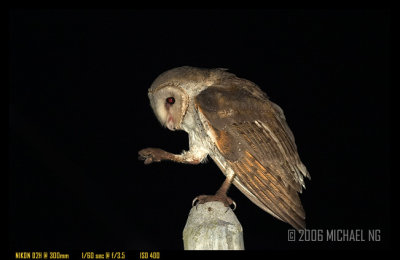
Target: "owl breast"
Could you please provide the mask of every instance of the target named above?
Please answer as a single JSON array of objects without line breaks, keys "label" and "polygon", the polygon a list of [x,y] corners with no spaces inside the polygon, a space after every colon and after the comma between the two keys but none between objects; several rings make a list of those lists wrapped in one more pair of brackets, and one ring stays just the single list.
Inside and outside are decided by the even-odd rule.
[{"label": "owl breast", "polygon": [[207,128],[207,124],[202,117],[194,108],[190,108],[184,119],[182,123],[182,129],[188,133],[189,137],[189,145],[191,150],[196,151],[200,154],[206,152],[213,160],[224,174],[224,175],[233,174],[232,169],[228,165],[226,160],[222,154],[219,151],[216,145],[215,140],[213,140],[211,131]]}]

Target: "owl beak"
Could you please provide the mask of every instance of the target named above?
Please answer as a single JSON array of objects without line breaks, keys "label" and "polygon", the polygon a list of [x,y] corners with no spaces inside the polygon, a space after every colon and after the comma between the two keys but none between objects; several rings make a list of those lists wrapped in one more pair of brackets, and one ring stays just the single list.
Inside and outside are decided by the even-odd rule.
[{"label": "owl beak", "polygon": [[169,123],[171,124],[166,124],[166,126],[169,130],[174,131],[176,130],[175,125],[174,127],[173,123]]},{"label": "owl beak", "polygon": [[167,128],[172,131],[175,131],[176,129],[173,118],[172,117],[168,117],[168,119],[165,125],[166,125]]}]

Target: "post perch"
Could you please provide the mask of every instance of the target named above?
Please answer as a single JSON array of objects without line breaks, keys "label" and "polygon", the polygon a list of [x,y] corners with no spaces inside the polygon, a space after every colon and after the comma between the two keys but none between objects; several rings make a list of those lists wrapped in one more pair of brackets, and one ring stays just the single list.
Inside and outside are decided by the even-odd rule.
[{"label": "post perch", "polygon": [[184,250],[244,250],[243,231],[242,227],[240,223],[231,208],[224,207],[224,204],[218,201],[212,201],[192,207],[189,214],[183,233]]}]

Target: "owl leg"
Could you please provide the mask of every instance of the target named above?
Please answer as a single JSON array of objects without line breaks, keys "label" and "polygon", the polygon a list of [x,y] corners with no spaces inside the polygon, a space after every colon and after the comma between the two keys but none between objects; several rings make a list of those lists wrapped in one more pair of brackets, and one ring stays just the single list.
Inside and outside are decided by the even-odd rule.
[{"label": "owl leg", "polygon": [[199,153],[197,150],[196,152],[189,150],[190,151],[185,151],[181,154],[173,154],[158,148],[146,148],[139,151],[139,158],[140,160],[144,160],[144,164],[149,164],[153,162],[159,162],[163,160],[175,161],[176,162],[192,164],[199,164],[207,155],[207,153]]},{"label": "owl leg", "polygon": [[236,204],[231,198],[227,196],[227,192],[233,180],[234,176],[234,175],[227,177],[221,186],[218,190],[215,195],[202,195],[198,196],[193,200],[192,205],[193,206],[194,206],[198,204],[202,204],[208,202],[215,201],[219,201],[223,203],[227,207],[231,207],[229,206],[233,204],[234,207],[233,210],[236,208]]}]

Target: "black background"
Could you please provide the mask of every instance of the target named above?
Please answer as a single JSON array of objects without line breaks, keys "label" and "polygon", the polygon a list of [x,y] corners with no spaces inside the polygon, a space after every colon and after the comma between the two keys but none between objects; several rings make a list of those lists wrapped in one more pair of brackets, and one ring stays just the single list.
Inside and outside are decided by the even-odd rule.
[{"label": "black background", "polygon": [[244,227],[245,249],[352,248],[388,248],[390,244],[389,92],[390,78],[390,12],[385,10],[155,10],[13,10],[9,12],[10,83],[9,102],[10,127],[9,136],[9,238],[11,247],[17,249],[80,249],[95,248],[128,250],[133,249],[183,249],[182,232],[194,197],[200,194],[214,194],[225,178],[213,162],[195,166],[165,162],[145,166],[137,158],[138,150],[148,147],[159,147],[177,154],[188,147],[187,133],[173,132],[160,126],[149,105],[147,91],[153,80],[165,70],[184,65],[213,68],[224,67],[239,76],[257,83],[285,112],[288,123],[294,133],[299,152],[312,177],[301,197],[307,216],[307,229],[362,229],[366,237],[369,229],[380,229],[382,242],[288,242],[287,232],[289,225],[275,219],[254,205],[233,186],[228,193],[239,205],[235,212]]}]

